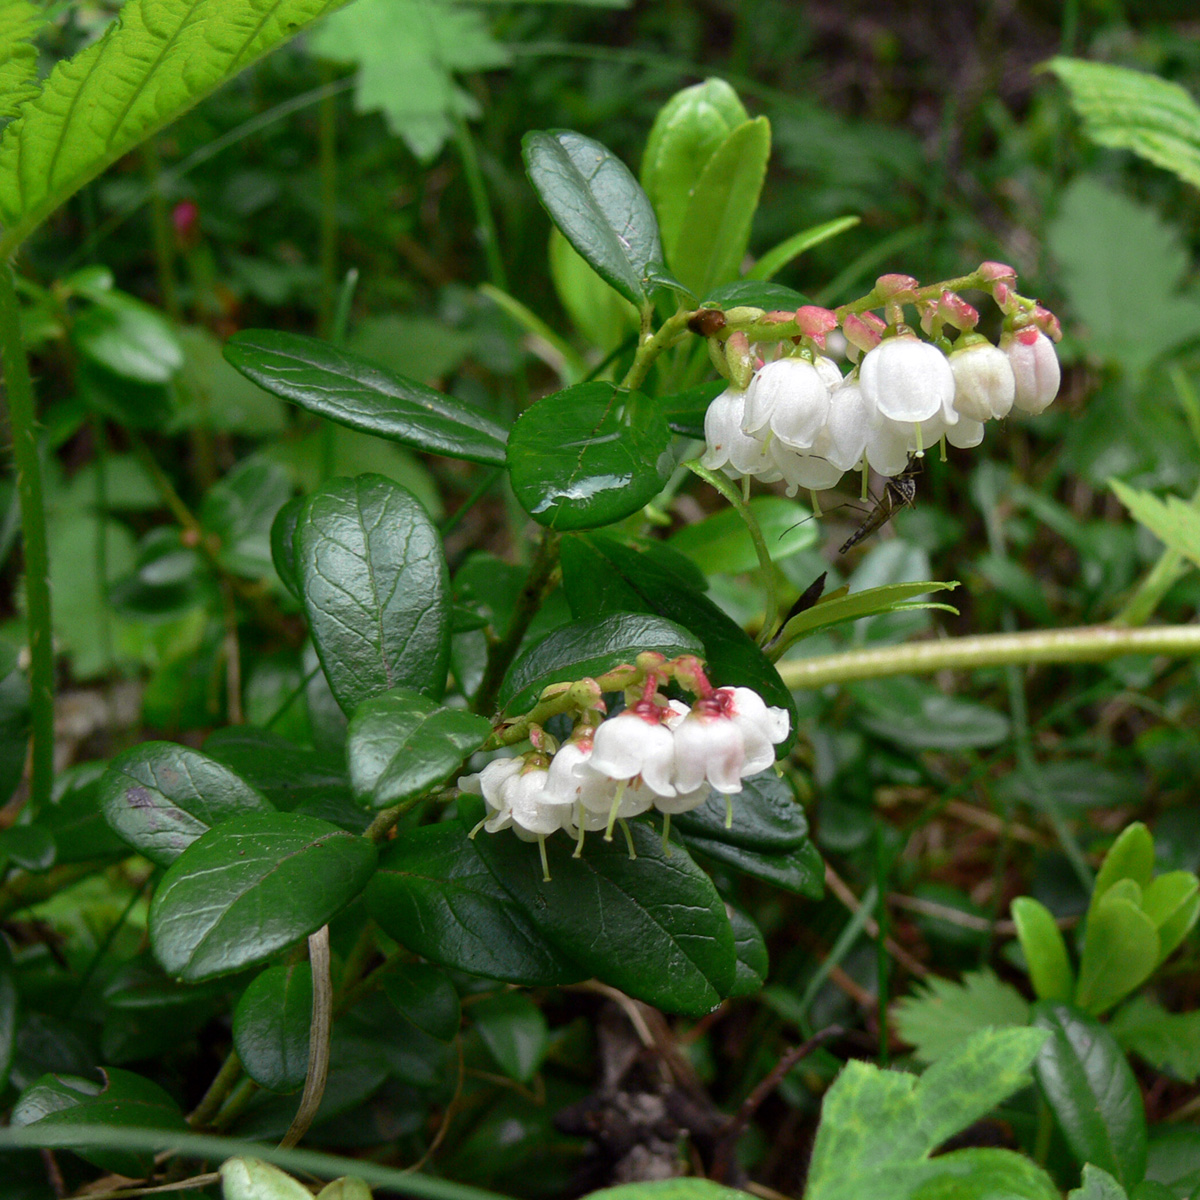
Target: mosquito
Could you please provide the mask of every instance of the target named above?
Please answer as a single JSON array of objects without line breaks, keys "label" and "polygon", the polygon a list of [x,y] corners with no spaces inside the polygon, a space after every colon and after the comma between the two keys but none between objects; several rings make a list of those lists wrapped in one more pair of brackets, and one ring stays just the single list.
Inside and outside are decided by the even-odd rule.
[{"label": "mosquito", "polygon": [[915,454],[910,454],[904,470],[897,475],[886,480],[881,497],[859,527],[840,548],[839,553],[843,554],[859,542],[883,526],[899,512],[914,503],[916,494],[916,477],[921,471],[921,459]]}]

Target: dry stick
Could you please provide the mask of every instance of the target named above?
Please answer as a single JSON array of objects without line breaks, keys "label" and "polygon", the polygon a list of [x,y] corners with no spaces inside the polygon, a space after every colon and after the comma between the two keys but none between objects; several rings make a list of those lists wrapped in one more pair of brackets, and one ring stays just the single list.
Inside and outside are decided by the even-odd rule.
[{"label": "dry stick", "polygon": [[220,1175],[216,1173],[207,1173],[186,1179],[161,1185],[127,1188],[99,1193],[81,1193],[88,1200],[126,1200],[130,1198],[189,1190],[197,1190],[220,1181]]},{"label": "dry stick", "polygon": [[763,1102],[779,1085],[792,1068],[823,1044],[843,1035],[845,1031],[841,1026],[831,1026],[817,1033],[802,1044],[787,1051],[772,1069],[755,1087],[739,1107],[736,1113],[729,1117],[718,1133],[717,1147],[709,1177],[719,1184],[726,1179],[736,1143]]},{"label": "dry stick", "polygon": [[[1016,936],[1016,924],[1011,921],[997,921],[993,923],[988,919],[928,900],[891,892],[888,896],[888,902],[898,907],[938,919],[973,931],[988,932],[993,931],[1003,936]],[[1056,918],[1055,922],[1060,929],[1071,929],[1079,923],[1079,917]]]},{"label": "dry stick", "polygon": [[[825,881],[831,892],[853,913],[858,913],[861,903],[850,888],[837,874],[832,867],[826,864]],[[885,947],[894,958],[920,979],[929,974],[928,968],[914,958],[889,936],[884,941]],[[871,917],[867,917],[862,926],[870,937],[878,939],[880,930],[877,922]]]},{"label": "dry stick", "polygon": [[288,1130],[279,1144],[280,1148],[289,1148],[296,1145],[307,1131],[317,1112],[323,1096],[328,1076],[332,1011],[332,987],[330,971],[329,929],[327,924],[308,938],[309,955],[313,981],[313,1006],[310,1030],[308,1070],[299,1108]]}]

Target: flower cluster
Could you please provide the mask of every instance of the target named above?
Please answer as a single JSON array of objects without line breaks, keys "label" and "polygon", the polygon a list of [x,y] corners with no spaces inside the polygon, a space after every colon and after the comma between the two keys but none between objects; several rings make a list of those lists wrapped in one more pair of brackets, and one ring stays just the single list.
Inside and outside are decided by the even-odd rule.
[{"label": "flower cluster", "polygon": [[[767,705],[755,691],[742,687],[712,688],[697,660],[686,655],[649,672],[618,715],[605,718],[599,706],[582,713],[569,739],[559,745],[537,725],[531,730],[532,752],[490,762],[481,772],[458,779],[459,790],[483,796],[489,814],[472,833],[511,829],[523,840],[540,842],[545,863],[544,839],[561,829],[577,840],[576,855],[581,852],[585,832],[603,829],[609,841],[616,823],[654,809],[663,814],[665,846],[671,815],[686,812],[706,802],[714,791],[727,797],[742,791],[742,780],[767,768],[775,761],[775,747],[788,736],[790,721],[785,710]],[[670,676],[697,694],[692,706],[663,696],[658,689]],[[733,817],[727,799],[727,820]]]},{"label": "flower cluster", "polygon": [[[834,312],[809,305],[791,313],[750,314],[754,345],[742,330],[732,333],[724,344],[732,385],[712,402],[706,414],[704,467],[736,477],[757,477],[766,482],[785,481],[790,496],[802,488],[816,491],[834,486],[847,470],[871,468],[888,477],[902,472],[910,456],[943,439],[962,449],[980,444],[987,421],[1006,417],[1013,408],[1034,414],[1042,412],[1057,395],[1061,372],[1052,339],[1060,336],[1057,320],[1045,309],[1013,292],[1014,272],[1001,264],[987,263],[970,280],[973,286],[988,286],[1007,318],[998,346],[975,331],[979,312],[943,285],[922,289],[908,276],[883,276],[865,302],[885,308],[890,325],[860,304]],[[839,326],[854,367],[844,378],[836,363],[822,352]],[[905,304],[916,307],[927,341],[903,322]],[[765,353],[774,329],[774,347],[785,347],[787,355],[764,361],[753,350]]]}]

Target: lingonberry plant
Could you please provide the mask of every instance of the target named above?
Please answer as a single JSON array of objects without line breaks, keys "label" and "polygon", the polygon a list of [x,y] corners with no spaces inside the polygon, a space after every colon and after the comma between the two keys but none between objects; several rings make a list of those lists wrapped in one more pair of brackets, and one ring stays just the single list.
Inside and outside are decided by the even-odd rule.
[{"label": "lingonberry plant", "polygon": [[[859,297],[831,309],[772,280],[792,260],[855,223],[843,219],[807,229],[746,265],[771,131],[718,79],[678,92],[653,123],[639,179],[604,144],[573,130],[532,131],[523,141],[526,177],[554,225],[551,268],[568,312],[612,315],[613,346],[557,356],[562,385],[507,415],[378,365],[334,340],[269,329],[243,329],[224,342],[224,359],[260,389],[328,422],[458,464],[482,481],[463,511],[503,477],[518,527],[537,539],[521,571],[467,558],[452,576],[442,534],[421,497],[383,473],[331,474],[299,496],[260,462],[211,485],[198,522],[158,471],[178,527],[150,533],[121,592],[131,607],[185,586],[233,619],[226,678],[238,705],[237,604],[304,626],[308,673],[261,725],[232,719],[199,742],[144,740],[97,767],[53,775],[53,673],[40,463],[15,273],[0,271],[0,326],[24,533],[33,755],[20,822],[2,833],[5,917],[136,855],[137,887],[82,969],[0,945],[0,1075],[13,1095],[3,1145],[21,1172],[48,1170],[52,1188],[111,1197],[193,1188],[232,1200],[283,1200],[312,1194],[295,1175],[332,1179],[320,1197],[363,1200],[371,1185],[438,1200],[492,1195],[421,1171],[473,1100],[467,1080],[499,1081],[610,1148],[625,1134],[655,1163],[618,1154],[639,1198],[657,1191],[644,1180],[691,1171],[696,1200],[749,1182],[738,1152],[757,1110],[805,1058],[825,1096],[804,1192],[812,1200],[1055,1198],[1081,1178],[1080,1198],[1179,1196],[1150,1174],[1145,1109],[1126,1051],[1157,1068],[1200,1074],[1194,1019],[1136,994],[1187,940],[1200,914],[1200,880],[1182,867],[1157,873],[1150,831],[1134,823],[1115,839],[1097,877],[1069,831],[1062,840],[1089,898],[1077,971],[1055,915],[1032,896],[1013,903],[1013,954],[1036,1000],[990,971],[927,984],[896,1007],[896,1024],[925,1073],[890,1070],[885,966],[875,980],[881,1065],[813,1008],[832,971],[860,1001],[864,990],[838,963],[885,902],[892,854],[881,833],[872,898],[852,899],[851,937],[795,994],[768,991],[768,938],[739,901],[743,884],[813,904],[845,883],[821,860],[797,793],[819,767],[801,745],[801,701],[831,684],[942,670],[1196,653],[1196,626],[1090,627],[906,642],[798,657],[798,642],[856,620],[951,608],[922,598],[958,585],[909,577],[853,591],[790,579],[779,561],[819,536],[820,494],[859,470],[861,500],[880,494],[841,550],[852,556],[958,452],[980,446],[989,422],[1044,413],[1060,392],[1059,321],[1002,262],[929,283],[889,271]],[[18,2],[12,122],[0,136],[0,248],[10,257],[57,205],[180,109],[335,2],[127,0],[120,23],[35,86],[28,40],[39,14]],[[804,1040],[768,1065],[751,1055],[734,1115],[718,1112],[700,1085],[704,1066],[662,1040],[667,1018],[691,1021],[694,1047],[711,1020],[760,993]],[[89,356],[114,326],[170,342],[169,322],[113,289],[112,278],[83,271],[49,288],[24,283],[28,312],[53,312]],[[551,1035],[542,1007],[601,996],[625,1013],[641,1045],[605,1044],[607,1081],[596,1097],[547,1093],[541,1066],[586,1054],[565,1022]],[[688,485],[714,510],[690,555],[652,535]],[[761,593],[748,613],[709,595],[703,552],[727,553]],[[174,1094],[144,1065],[201,1029],[218,1030]],[[1009,1101],[1012,1135],[1003,1146],[945,1148],[946,1142]],[[517,297],[492,286],[494,300],[552,349],[559,337]],[[499,1152],[514,1116],[455,1148],[462,1159]],[[311,717],[306,745],[272,729],[302,696]],[[267,515],[275,594],[252,582],[267,547],[247,509]],[[104,963],[99,1041],[76,1035],[72,1024],[95,1000]],[[371,1149],[361,1160],[294,1148],[313,1132],[331,1147]],[[626,1085],[635,1066],[683,1081],[671,1089]],[[871,931],[883,957],[897,950],[882,918]],[[1047,822],[1063,830],[1062,806],[1044,796]],[[127,934],[145,899],[144,940]]]}]

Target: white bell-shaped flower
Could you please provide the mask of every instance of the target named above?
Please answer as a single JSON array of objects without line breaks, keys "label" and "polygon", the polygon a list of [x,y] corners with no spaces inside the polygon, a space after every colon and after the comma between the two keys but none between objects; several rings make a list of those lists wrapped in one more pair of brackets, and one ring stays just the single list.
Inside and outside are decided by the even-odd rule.
[{"label": "white bell-shaped flower", "polygon": [[831,393],[842,385],[844,380],[842,373],[835,360],[823,355],[819,355],[814,358],[813,364],[818,375]]},{"label": "white bell-shaped flower", "polygon": [[[590,737],[566,742],[555,755],[550,765],[547,791],[553,801],[582,806],[586,813],[608,817],[617,798],[617,781],[591,766],[592,742]],[[628,819],[646,811],[653,805],[656,793],[634,779],[622,789],[616,813],[617,819]],[[601,820],[597,828],[603,828],[607,820]]]},{"label": "white bell-shaped flower", "polygon": [[704,782],[693,791],[677,791],[673,797],[656,796],[654,800],[654,807],[658,812],[670,815],[676,815],[690,811],[706,803],[712,793],[712,789],[708,783]]},{"label": "white bell-shaped flower", "polygon": [[951,352],[948,360],[954,376],[955,386],[954,409],[963,417],[978,423],[1006,417],[1012,408],[1016,390],[1016,383],[1009,357],[1004,351],[986,341],[978,341]]},{"label": "white bell-shaped flower", "polygon": [[745,739],[739,726],[716,706],[700,701],[675,729],[675,770],[676,788],[686,792],[696,791],[706,782],[723,795],[742,791],[741,778],[746,754]]},{"label": "white bell-shaped flower", "polygon": [[518,775],[524,767],[524,759],[520,757],[496,759],[486,765],[481,772],[461,777],[456,784],[461,792],[482,796],[489,813],[484,825],[487,832],[495,832],[508,828],[512,823],[511,805],[503,793],[504,785]]},{"label": "white bell-shaped flower", "polygon": [[[834,487],[840,480],[844,472],[821,453],[808,454],[793,450],[780,441],[773,441],[769,448],[778,471],[787,485],[787,494],[792,497],[800,490],[818,491]],[[818,444],[818,448],[823,449],[824,437]]]},{"label": "white bell-shaped flower", "polygon": [[827,419],[829,411],[829,389],[812,363],[800,358],[787,358],[766,364],[758,371],[747,390],[742,430],[750,436],[763,436],[769,429],[773,436],[794,450],[809,450]]},{"label": "white bell-shaped flower", "polygon": [[715,398],[706,411],[704,426],[705,430],[706,450],[700,461],[708,470],[722,470],[733,476],[756,476],[770,483],[781,478],[762,441],[746,435],[742,428],[746,393],[730,388]]},{"label": "white bell-shaped flower", "polygon": [[765,769],[775,761],[774,746],[787,739],[790,729],[790,717],[785,709],[775,706],[768,706],[758,693],[746,687],[721,687],[714,694],[723,710],[742,732],[746,751],[742,772],[743,778]]},{"label": "white bell-shaped flower", "polygon": [[848,379],[831,393],[830,413],[826,428],[827,437],[823,443],[825,457],[836,467],[844,471],[856,469],[861,464],[871,432],[870,410],[857,379]]},{"label": "white bell-shaped flower", "polygon": [[979,445],[983,441],[985,430],[985,423],[963,416],[958,423],[947,430],[945,436],[950,445],[960,449],[972,448]]},{"label": "white bell-shaped flower", "polygon": [[1057,395],[1061,380],[1061,369],[1053,342],[1043,333],[1031,325],[1015,331],[1007,331],[1001,335],[1000,348],[1007,356],[1015,379],[1014,407],[1035,416],[1045,410]]},{"label": "white bell-shaped flower", "polygon": [[930,420],[939,412],[952,413],[955,390],[954,376],[945,356],[937,348],[910,335],[902,335],[887,339],[866,353],[859,367],[859,382],[868,404],[883,416],[895,421],[916,423]]},{"label": "white bell-shaped flower", "polygon": [[527,766],[509,779],[501,786],[501,794],[508,810],[514,830],[520,835],[524,833],[534,838],[548,836],[564,826],[570,818],[570,806],[555,802],[546,795],[548,769],[538,766]]},{"label": "white bell-shaped flower", "polygon": [[661,712],[647,700],[601,723],[595,733],[588,766],[615,781],[630,781],[639,778],[659,796],[673,796],[674,741],[670,731],[661,719]]},{"label": "white bell-shaped flower", "polygon": [[911,450],[910,445],[914,440],[915,424],[895,422],[876,414],[871,419],[865,446],[865,455],[870,467],[883,476],[892,477],[902,472],[906,467]]}]

